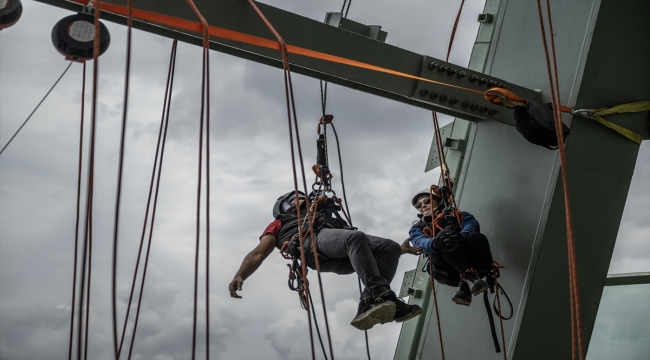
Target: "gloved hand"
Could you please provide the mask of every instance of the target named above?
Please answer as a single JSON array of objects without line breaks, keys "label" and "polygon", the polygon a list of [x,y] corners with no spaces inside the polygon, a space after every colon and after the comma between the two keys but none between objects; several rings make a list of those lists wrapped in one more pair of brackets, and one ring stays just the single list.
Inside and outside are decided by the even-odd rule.
[{"label": "gloved hand", "polygon": [[437,252],[451,252],[456,250],[461,247],[465,244],[465,237],[459,232],[454,230],[446,229],[439,232],[435,238],[433,242],[433,249]]}]

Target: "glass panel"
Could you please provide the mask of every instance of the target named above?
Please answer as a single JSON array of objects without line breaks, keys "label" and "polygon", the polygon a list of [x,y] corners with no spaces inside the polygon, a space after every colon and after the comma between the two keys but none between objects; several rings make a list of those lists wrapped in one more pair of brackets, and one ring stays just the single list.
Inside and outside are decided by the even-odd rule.
[{"label": "glass panel", "polygon": [[591,360],[632,359],[646,360],[650,358],[650,284],[639,284],[635,285],[611,286],[605,287],[599,308],[586,359]]}]

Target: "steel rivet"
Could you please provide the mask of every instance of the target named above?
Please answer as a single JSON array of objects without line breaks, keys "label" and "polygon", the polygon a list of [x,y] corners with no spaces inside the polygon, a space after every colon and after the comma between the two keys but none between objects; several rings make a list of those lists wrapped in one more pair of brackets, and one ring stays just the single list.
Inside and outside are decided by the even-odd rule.
[{"label": "steel rivet", "polygon": [[425,96],[429,94],[429,91],[426,89],[421,89],[420,91],[420,95],[423,96]]},{"label": "steel rivet", "polygon": [[467,73],[462,71],[456,75],[461,78],[462,78],[466,77]]},{"label": "steel rivet", "polygon": [[428,65],[428,68],[431,69],[435,69],[438,65],[438,64],[434,62],[430,62]]},{"label": "steel rivet", "polygon": [[469,80],[472,82],[476,81],[480,78],[476,75],[472,75]]},{"label": "steel rivet", "polygon": [[436,92],[431,92],[433,93],[429,93],[431,94],[429,95],[431,99],[434,99],[438,97],[438,93]]}]

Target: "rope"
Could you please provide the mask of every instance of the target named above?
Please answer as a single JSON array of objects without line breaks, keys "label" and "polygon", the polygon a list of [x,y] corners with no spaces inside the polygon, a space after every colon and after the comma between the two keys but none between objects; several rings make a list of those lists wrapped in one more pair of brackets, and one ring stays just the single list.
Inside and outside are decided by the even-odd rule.
[{"label": "rope", "polygon": [[83,139],[85,94],[86,64],[84,61],[83,66],[81,101],[80,129],[79,144],[79,158],[78,165],[77,188],[76,210],[75,223],[75,235],[74,246],[73,269],[72,292],[71,308],[70,327],[68,354],[68,360],[72,360],[72,353],[74,329],[74,319],[76,299],[77,266],[78,258],[79,227],[80,221],[80,205],[81,193],[82,171]]},{"label": "rope", "polygon": [[[98,74],[99,39],[100,35],[99,18],[100,12],[99,5],[99,1],[97,1],[94,13],[94,25],[95,29],[93,59],[93,83],[92,96],[91,119],[89,161],[87,178],[86,197],[86,205],[84,227],[84,241],[81,284],[79,306],[78,340],[77,345],[78,359],[82,360],[82,337],[84,326],[84,314],[85,316],[85,337],[84,358],[87,358],[87,349],[89,308],[91,269],[92,239],[92,215],[94,184],[94,168],[97,112]],[[83,307],[86,290],[86,269],[88,273],[88,285],[85,308]],[[86,261],[88,261],[88,267],[86,268]]]},{"label": "rope", "polygon": [[[337,151],[339,162],[344,201],[347,214],[344,210],[344,214],[345,214],[350,226],[353,226],[351,219],[351,214],[349,210],[345,189],[345,185],[343,177],[343,169],[338,135],[333,123],[329,122],[332,124],[332,128],[334,132],[337,145]],[[327,93],[327,81],[323,82],[321,79],[320,83],[322,114],[324,120],[326,115]],[[344,0],[341,9],[341,14],[343,18],[347,18],[352,0]],[[369,345],[368,331],[364,330],[366,350],[368,360],[371,360]],[[358,283],[360,296],[362,296],[361,279],[358,276]],[[323,120],[324,128],[324,133],[326,138],[327,123]],[[325,143],[327,154],[327,139]],[[347,8],[344,12],[345,7],[347,2]]]},{"label": "rope", "polygon": [[[131,358],[139,316],[144,290],[146,275],[150,254],[154,224],[156,216],[157,204],[160,186],[160,182],[164,157],[164,153],[168,128],[173,85],[175,70],[175,66],[177,47],[177,40],[174,40],[172,47],[172,59],[170,60],[171,74],[171,80],[168,79],[169,96],[167,99],[167,106],[164,125],[164,130],[162,136],[162,144],[160,140],[160,129],[159,132],[160,156],[158,164],[158,171],[156,181],[156,186],[149,233],[147,248],[146,252],[138,303],[134,325],[134,331],[132,336],[128,358],[129,360]],[[161,130],[163,126],[161,118]],[[152,174],[152,183],[153,181],[153,172]],[[146,216],[145,218],[145,227],[146,225]],[[155,163],[154,165],[154,173],[155,171]],[[144,235],[144,227],[143,229],[143,237]]]},{"label": "rope", "polygon": [[309,299],[311,306],[311,313],[313,317],[314,322],[318,337],[325,360],[328,360],[327,353],[323,342],[322,339],[318,324],[312,297],[310,296],[309,295]]},{"label": "rope", "polygon": [[[505,341],[505,336],[504,332],[503,319],[500,300],[499,293],[500,287],[498,283],[497,277],[498,271],[498,266],[494,263],[497,263],[493,261],[494,273],[494,280],[496,292],[496,297],[499,313],[498,311],[500,326],[500,330],[502,339],[503,353],[504,360],[508,360],[507,357],[507,345]],[[491,309],[487,310],[491,312]]]},{"label": "rope", "polygon": [[[68,65],[63,72],[47,92],[27,118],[18,129],[5,145],[0,151],[0,155],[2,154],[12,141],[26,124],[32,116],[52,91],[67,72],[74,61],[70,61]],[[85,62],[84,65],[85,67]]]},{"label": "rope", "polygon": [[450,39],[447,52],[446,59],[445,61],[448,62],[450,54],[454,40],[457,28],[462,11],[465,1],[466,0],[461,0],[461,2],[460,7],[455,20]]},{"label": "rope", "polygon": [[[203,33],[203,53],[200,119],[198,173],[197,198],[196,242],[195,257],[194,292],[193,326],[192,359],[195,359],[196,347],[197,317],[198,285],[199,246],[200,244],[200,212],[202,173],[204,126],[204,115],[205,117],[205,123],[209,122],[209,80],[208,76],[209,72],[209,25],[192,0],[187,0],[187,2],[194,12],[199,18],[202,25]],[[207,162],[210,158],[207,154],[209,147],[208,143],[210,134],[206,133],[206,217],[209,216],[209,177],[209,166]],[[209,293],[206,293],[206,356],[209,356]],[[206,243],[209,243],[209,217],[206,220]],[[209,265],[206,261],[206,269],[209,269]],[[206,244],[206,248],[209,249],[209,244]],[[208,252],[205,259],[209,258]],[[209,281],[209,275],[206,279]]]},{"label": "rope", "polygon": [[[294,118],[294,123],[296,127],[296,140],[299,152],[303,178],[303,185],[306,193],[306,184],[301,150],[300,145],[298,126],[296,118],[295,103],[293,93],[293,89],[290,74],[290,68],[286,44],[280,35],[266,18],[256,5],[253,0],[248,0],[248,2],[278,41],[282,55],[284,80],[285,86],[285,95],[287,110],[287,117],[289,129],[290,144],[294,185],[294,195],[298,200],[298,185],[293,137],[292,114]],[[305,296],[310,298],[309,285],[306,275],[307,274],[304,244],[304,236],[302,226],[299,226],[299,243],[301,255],[302,270],[305,286]],[[315,359],[315,353],[311,317],[309,314],[309,304],[307,301],[305,305],[307,309],[312,359]],[[330,349],[331,358],[334,359],[325,306],[323,306]],[[315,258],[319,282],[322,284],[320,276],[320,267],[317,254],[315,250]],[[300,206],[297,206],[297,218],[301,218]],[[313,237],[313,231],[309,231],[312,233],[312,243],[316,251],[315,239]],[[310,209],[309,199],[307,197],[307,208]],[[323,302],[324,305],[324,296],[322,296]],[[322,285],[320,288],[322,294]],[[309,229],[312,230],[311,224]]]},{"label": "rope", "polygon": [[[89,325],[89,310],[90,306],[91,284],[91,280],[92,258],[92,225],[93,224],[89,223],[90,230],[89,231],[90,234],[88,244],[89,244],[88,249],[88,281],[87,285],[86,306],[85,328],[84,341],[84,359],[88,359],[87,353],[88,351]],[[92,209],[90,210],[91,214],[92,214]]]},{"label": "rope", "polygon": [[[443,344],[441,328],[440,319],[437,300],[437,296],[435,288],[435,284],[433,274],[433,261],[432,256],[429,256],[429,274],[430,274],[432,290],[436,315],[437,324],[438,328],[439,340],[442,358],[442,360],[445,360],[444,346]],[[432,195],[429,196],[432,197]],[[429,200],[432,201],[432,199]]]},{"label": "rope", "polygon": [[[167,125],[169,121],[169,113],[171,102],[174,74],[177,44],[177,40],[174,40],[170,57],[170,61],[166,85],[163,108],[152,172],[142,231],[138,253],[127,307],[121,339],[118,348],[118,359],[121,352],[126,332],[126,328],[134,292],[146,231],[154,184],[156,177],[156,169],[159,173],[162,169],[162,157],[164,154],[164,148],[166,137]],[[138,305],[132,339],[134,340],[137,327],[137,323],[147,267],[148,261],[148,257],[151,240],[150,235],[147,250],[147,256],[145,261]],[[152,220],[153,223],[155,217],[156,201],[154,205]],[[156,200],[157,200],[158,186],[156,188]],[[160,166],[158,166],[159,158],[160,151]],[[163,128],[164,130],[164,138],[163,135]],[[161,139],[162,141],[162,149],[161,146]],[[133,343],[130,348],[132,349]]]},{"label": "rope", "polygon": [[114,217],[113,238],[112,277],[111,295],[112,309],[112,319],[113,347],[115,359],[119,359],[118,346],[117,319],[117,262],[118,244],[119,222],[123,173],[125,138],[127,119],[128,102],[130,75],[132,28],[132,0],[127,0],[127,41],[124,91],[122,124],[120,138],[120,147],[118,165],[118,174]]},{"label": "rope", "polygon": [[[565,146],[562,131],[562,124],[559,106],[560,102],[557,67],[553,35],[551,38],[552,62],[549,58],[549,53],[540,0],[537,0],[537,5],[547,68],[547,72],[551,91],[557,139],[560,156],[560,163],[564,196],[566,219],[567,240],[568,254],[571,313],[572,347],[572,359],[576,359],[576,353],[578,359],[584,360],[581,329],[581,320],[579,292],[575,248],[573,237],[572,219],[568,183],[568,176]],[[547,0],[546,3],[548,23],[551,34],[553,34],[552,22],[550,10],[550,4]],[[551,69],[552,64],[555,75],[555,79]]]}]

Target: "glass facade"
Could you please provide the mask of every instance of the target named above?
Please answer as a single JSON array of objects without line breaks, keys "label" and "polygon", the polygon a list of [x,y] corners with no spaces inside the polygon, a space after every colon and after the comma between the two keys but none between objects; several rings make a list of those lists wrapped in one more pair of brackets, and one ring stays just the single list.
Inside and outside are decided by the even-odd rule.
[{"label": "glass facade", "polygon": [[614,359],[621,360],[650,360],[650,283],[629,285],[606,286],[603,293],[589,347],[586,360],[610,360]]}]

